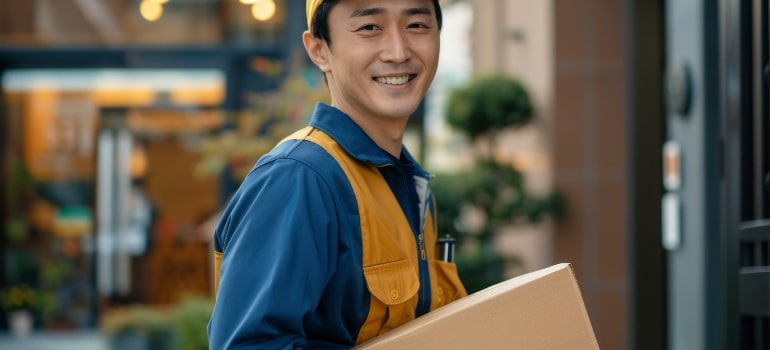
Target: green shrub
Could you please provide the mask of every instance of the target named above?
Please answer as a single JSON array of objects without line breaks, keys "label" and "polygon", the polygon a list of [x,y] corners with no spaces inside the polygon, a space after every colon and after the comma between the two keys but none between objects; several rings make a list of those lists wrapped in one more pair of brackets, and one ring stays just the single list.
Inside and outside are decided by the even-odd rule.
[{"label": "green shrub", "polygon": [[183,350],[207,350],[208,346],[207,325],[212,313],[214,304],[210,298],[199,296],[186,296],[177,304],[174,317],[174,329],[176,336],[176,349]]}]

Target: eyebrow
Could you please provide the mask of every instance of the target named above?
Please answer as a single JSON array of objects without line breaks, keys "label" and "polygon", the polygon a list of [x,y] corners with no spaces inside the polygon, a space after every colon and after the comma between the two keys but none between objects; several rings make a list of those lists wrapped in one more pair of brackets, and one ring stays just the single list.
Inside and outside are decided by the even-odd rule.
[{"label": "eyebrow", "polygon": [[[380,14],[386,11],[382,8],[367,8],[363,9],[355,10],[350,16],[350,18],[368,16]],[[426,7],[417,7],[413,8],[409,8],[402,10],[402,14],[411,15],[430,15],[433,13]]]},{"label": "eyebrow", "polygon": [[354,11],[350,16],[350,18],[368,16],[380,14],[384,12],[384,8],[366,8],[364,9],[359,9]]},{"label": "eyebrow", "polygon": [[403,14],[412,15],[432,15],[432,12],[426,7],[417,7],[415,8],[408,8],[403,10],[402,12]]}]

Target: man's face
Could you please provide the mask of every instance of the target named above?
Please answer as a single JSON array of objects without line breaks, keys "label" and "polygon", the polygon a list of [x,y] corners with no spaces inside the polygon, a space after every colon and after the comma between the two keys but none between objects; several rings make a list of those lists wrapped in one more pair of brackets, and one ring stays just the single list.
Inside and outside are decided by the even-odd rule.
[{"label": "man's face", "polygon": [[430,0],[342,0],[332,8],[328,18],[329,31],[331,46],[323,45],[328,65],[320,68],[326,72],[333,105],[355,118],[370,118],[387,122],[402,118],[403,122],[416,110],[430,85],[437,69],[439,49],[439,31],[434,6]]}]

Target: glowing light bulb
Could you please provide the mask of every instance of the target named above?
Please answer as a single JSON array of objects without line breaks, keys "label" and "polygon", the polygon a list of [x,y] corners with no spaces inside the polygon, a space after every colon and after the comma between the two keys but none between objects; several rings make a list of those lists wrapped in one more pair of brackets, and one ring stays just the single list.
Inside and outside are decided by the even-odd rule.
[{"label": "glowing light bulb", "polygon": [[151,22],[157,21],[161,17],[163,13],[163,8],[161,4],[152,0],[143,0],[140,6],[140,13],[143,18],[148,21]]},{"label": "glowing light bulb", "polygon": [[275,14],[276,10],[276,6],[274,0],[258,0],[252,5],[252,9],[251,11],[254,18],[260,21],[266,21],[272,18]]},{"label": "glowing light bulb", "polygon": [[250,5],[255,3],[260,0],[238,0],[243,4]]}]

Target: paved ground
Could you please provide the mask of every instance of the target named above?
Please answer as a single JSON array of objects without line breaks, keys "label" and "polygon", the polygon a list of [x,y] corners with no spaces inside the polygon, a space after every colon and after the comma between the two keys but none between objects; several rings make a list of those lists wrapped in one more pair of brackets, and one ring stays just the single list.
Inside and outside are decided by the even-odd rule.
[{"label": "paved ground", "polygon": [[37,332],[26,338],[15,338],[6,332],[4,333],[0,332],[0,349],[5,350],[108,350],[107,343],[95,329],[94,331],[85,331],[54,333],[50,332]]}]

